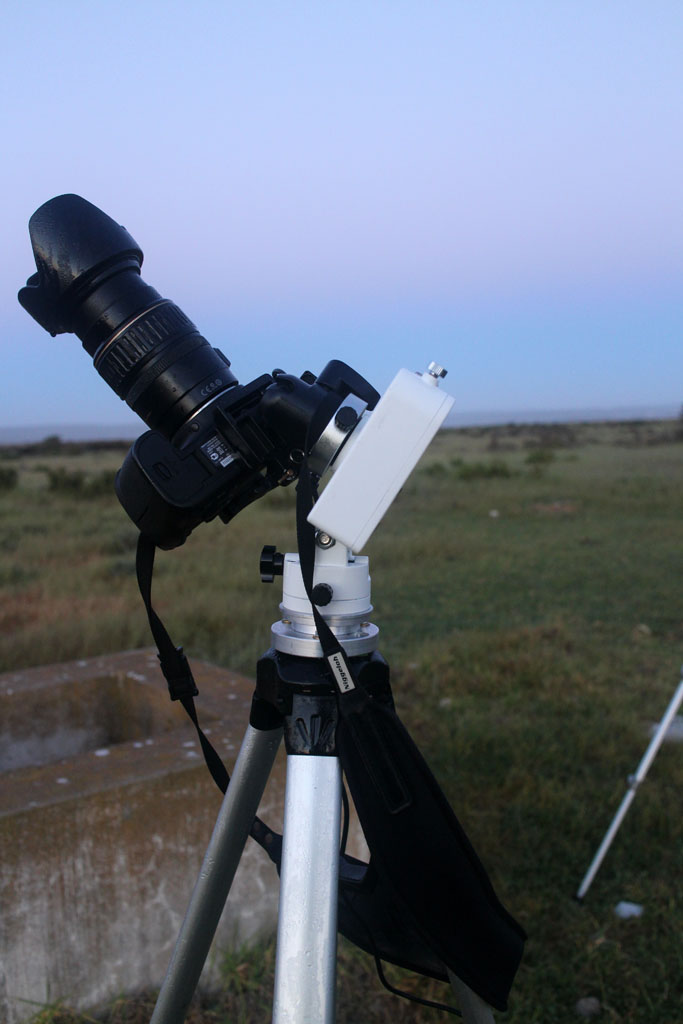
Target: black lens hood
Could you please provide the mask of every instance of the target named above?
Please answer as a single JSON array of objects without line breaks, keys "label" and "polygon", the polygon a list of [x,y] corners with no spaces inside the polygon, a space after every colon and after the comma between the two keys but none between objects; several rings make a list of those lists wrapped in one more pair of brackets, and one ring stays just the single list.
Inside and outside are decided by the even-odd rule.
[{"label": "black lens hood", "polygon": [[73,194],[66,194],[52,199],[41,206],[30,218],[29,229],[37,270],[18,293],[19,302],[42,327],[53,335],[73,331],[73,312],[81,300],[112,273],[128,268],[139,274],[143,259],[143,252],[130,234],[105,213],[81,197]]}]

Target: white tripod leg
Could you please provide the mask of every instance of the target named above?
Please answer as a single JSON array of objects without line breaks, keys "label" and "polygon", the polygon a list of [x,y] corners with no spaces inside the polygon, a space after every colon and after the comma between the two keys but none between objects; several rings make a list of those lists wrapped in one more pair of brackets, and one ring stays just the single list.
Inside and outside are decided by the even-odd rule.
[{"label": "white tripod leg", "polygon": [[285,799],[284,838],[282,860],[273,1013],[273,1024],[333,1024],[335,1015],[337,917],[341,800],[341,767],[337,757],[296,754],[288,756]]},{"label": "white tripod leg", "polygon": [[645,777],[677,711],[683,700],[683,681],[682,679],[634,775],[629,778],[630,785],[604,838],[576,894],[576,899],[581,900],[591,884],[635,796],[638,787]]}]

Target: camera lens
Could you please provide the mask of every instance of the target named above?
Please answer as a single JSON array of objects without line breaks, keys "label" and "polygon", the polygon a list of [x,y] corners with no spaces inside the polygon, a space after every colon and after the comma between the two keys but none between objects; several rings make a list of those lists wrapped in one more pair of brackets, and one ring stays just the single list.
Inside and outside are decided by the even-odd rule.
[{"label": "camera lens", "polygon": [[161,300],[157,297],[156,301],[126,321],[103,342],[94,353],[94,366],[111,388],[152,428],[171,438],[196,410],[237,381],[229,369],[229,361],[200,335],[195,326],[178,306],[167,300]]},{"label": "camera lens", "polygon": [[51,199],[34,213],[29,224],[37,271],[19,292],[19,301],[42,326],[53,334],[71,332],[78,336],[104,381],[149,425],[171,439],[195,411],[237,382],[229,368],[229,360],[205,340],[182,310],[144,282],[140,275],[143,253],[126,230],[96,207],[74,194]]}]

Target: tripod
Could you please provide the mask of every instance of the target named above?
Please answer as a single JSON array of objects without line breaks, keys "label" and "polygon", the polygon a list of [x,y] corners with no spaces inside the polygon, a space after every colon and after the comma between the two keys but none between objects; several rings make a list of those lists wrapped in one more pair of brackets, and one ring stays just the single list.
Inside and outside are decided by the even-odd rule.
[{"label": "tripod", "polygon": [[[275,1024],[333,1024],[335,1017],[336,949],[342,808],[342,772],[335,748],[337,709],[335,690],[323,666],[321,648],[296,554],[279,555],[265,548],[261,577],[270,582],[275,574],[283,573],[282,619],[272,626],[273,647],[258,662],[256,690],[250,720],[150,1024],[182,1024],[203,967],[248,836],[268,829],[255,817],[283,735],[287,752],[287,763],[276,962],[272,1019]],[[357,556],[320,531],[316,541],[314,597],[367,689],[380,691],[388,673],[386,664],[376,651],[378,631],[370,622],[370,581],[367,558]],[[467,1024],[493,1024],[493,1014],[480,997],[449,971],[449,978]],[[280,840],[272,834],[265,836],[265,847]]]},{"label": "tripod", "polygon": [[683,678],[682,678],[665,712],[656,729],[635,773],[628,778],[628,788],[616,813],[574,897],[580,902],[586,894],[609,849],[641,783],[645,780],[646,775],[683,701]]}]

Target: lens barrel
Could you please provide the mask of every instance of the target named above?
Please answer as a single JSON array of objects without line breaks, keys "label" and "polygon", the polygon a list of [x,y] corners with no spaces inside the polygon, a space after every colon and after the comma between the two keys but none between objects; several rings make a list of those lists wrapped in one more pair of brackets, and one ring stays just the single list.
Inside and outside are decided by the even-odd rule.
[{"label": "lens barrel", "polygon": [[127,231],[111,218],[79,196],[67,195],[50,200],[36,211],[28,222],[37,270],[19,292],[19,302],[51,334],[74,332],[94,361],[94,366],[106,382],[149,426],[171,439],[193,413],[236,382],[228,358],[209,344],[182,310],[144,282],[140,275],[144,255]]}]

